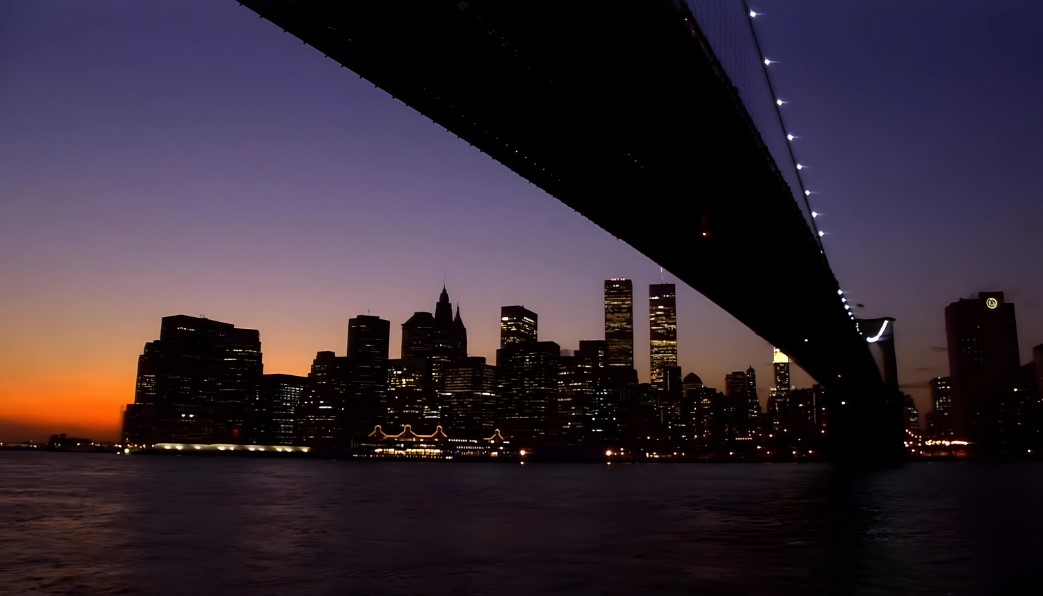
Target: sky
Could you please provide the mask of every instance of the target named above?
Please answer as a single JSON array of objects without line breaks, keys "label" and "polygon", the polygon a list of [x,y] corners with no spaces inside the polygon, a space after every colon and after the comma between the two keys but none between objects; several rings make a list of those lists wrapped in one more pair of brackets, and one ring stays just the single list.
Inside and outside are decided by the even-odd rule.
[{"label": "sky", "polygon": [[[0,9],[0,441],[39,440],[59,431],[108,441],[118,437],[121,407],[133,401],[137,358],[146,342],[157,339],[162,316],[187,313],[260,330],[265,372],[305,375],[317,350],[345,351],[348,318],[376,314],[392,324],[391,357],[399,356],[400,325],[416,311],[432,311],[444,283],[468,328],[470,354],[495,358],[500,306],[521,304],[539,314],[539,337],[573,350],[581,339],[603,339],[603,280],[630,277],[635,285],[635,359],[642,381],[648,370],[647,285],[678,281],[645,257],[479,151],[234,1],[187,0],[3,1]],[[761,47],[775,63],[769,70],[802,161],[831,267],[861,317],[895,316],[900,381],[924,413],[929,407],[927,380],[947,373],[943,310],[948,303],[984,291],[1004,291],[1017,313],[1023,363],[1043,340],[1043,76],[1043,3],[1027,0],[752,0]],[[771,385],[771,346],[695,291],[678,284],[678,364],[719,389],[729,371],[757,368],[762,401]],[[755,264],[769,293],[786,270],[785,255],[763,255]],[[796,386],[814,382],[796,370]]]}]

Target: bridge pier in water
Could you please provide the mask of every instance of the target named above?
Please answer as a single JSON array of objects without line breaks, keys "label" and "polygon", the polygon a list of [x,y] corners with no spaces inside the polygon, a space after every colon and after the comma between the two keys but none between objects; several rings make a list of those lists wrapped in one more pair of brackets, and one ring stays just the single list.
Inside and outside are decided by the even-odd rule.
[{"label": "bridge pier in water", "polygon": [[827,385],[829,426],[828,441],[829,460],[837,465],[864,467],[885,467],[904,463],[906,456],[904,444],[905,434],[903,419],[903,398],[899,391],[890,387],[838,381]]}]

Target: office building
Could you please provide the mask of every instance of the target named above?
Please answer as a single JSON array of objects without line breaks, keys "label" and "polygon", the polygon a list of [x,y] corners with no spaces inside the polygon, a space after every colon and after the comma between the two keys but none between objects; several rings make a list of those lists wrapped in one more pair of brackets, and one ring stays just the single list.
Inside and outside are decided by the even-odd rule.
[{"label": "office building", "polygon": [[928,436],[932,438],[948,438],[953,435],[952,418],[952,399],[950,377],[936,377],[930,380],[930,392],[932,411],[927,414],[926,419]]},{"label": "office building", "polygon": [[1016,442],[1018,433],[1019,398],[1016,394],[1020,364],[1014,303],[1006,303],[1003,292],[980,292],[976,298],[961,299],[948,305],[945,310],[946,331],[952,395],[952,425],[955,437],[981,444],[983,452],[1005,449],[1004,445]]},{"label": "office building", "polygon": [[608,349],[608,362],[610,366],[630,369],[634,368],[633,282],[624,278],[613,278],[604,281],[604,317],[605,339]]},{"label": "office building", "polygon": [[441,421],[444,431],[455,438],[476,439],[490,436],[495,432],[499,414],[497,410],[499,393],[495,367],[486,363],[485,357],[467,357],[447,365],[444,370],[444,380],[443,387],[440,391],[442,407]]},{"label": "office building", "polygon": [[664,284],[650,284],[649,291],[650,351],[650,372],[651,384],[657,388],[663,388],[667,367],[677,366],[677,330],[676,297],[674,284]]},{"label": "office building", "polygon": [[264,444],[287,445],[294,445],[298,444],[295,431],[297,415],[297,410],[303,397],[308,377],[284,374],[266,374],[262,376],[261,392],[265,424],[265,431],[271,438]]},{"label": "office building", "polygon": [[500,329],[500,348],[516,344],[536,343],[537,339],[538,325],[538,315],[523,306],[516,305],[501,307]]},{"label": "office building", "polygon": [[788,356],[777,348],[773,348],[773,362],[774,384],[770,391],[769,396],[773,397],[786,394],[792,389],[790,375],[790,364]]},{"label": "office building", "polygon": [[134,402],[125,409],[123,433],[125,443],[150,444],[158,442],[218,443],[242,443],[255,441],[254,428],[244,428],[245,413],[257,410],[262,372],[261,348],[258,330],[236,328],[231,324],[198,317],[176,315],[162,318],[159,340],[147,342],[139,359]]},{"label": "office building", "polygon": [[417,312],[402,325],[401,358],[405,360],[419,358],[427,364],[426,380],[433,392],[441,385],[441,371],[445,364],[467,356],[467,333],[458,306],[454,318],[446,287],[443,288],[433,314],[428,312]]}]

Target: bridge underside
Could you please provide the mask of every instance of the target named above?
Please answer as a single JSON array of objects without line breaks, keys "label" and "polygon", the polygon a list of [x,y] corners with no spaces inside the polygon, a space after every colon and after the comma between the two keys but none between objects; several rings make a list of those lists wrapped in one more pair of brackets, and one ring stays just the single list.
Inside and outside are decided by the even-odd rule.
[{"label": "bridge underside", "polygon": [[857,334],[838,296],[838,285],[813,234],[734,90],[684,3],[667,0],[562,1],[558,0],[297,1],[289,0],[246,0],[242,3],[456,134],[658,263],[780,349],[835,395],[847,395],[848,409],[831,413],[834,429],[853,449],[876,434],[867,425],[883,416],[884,384],[863,339]]}]

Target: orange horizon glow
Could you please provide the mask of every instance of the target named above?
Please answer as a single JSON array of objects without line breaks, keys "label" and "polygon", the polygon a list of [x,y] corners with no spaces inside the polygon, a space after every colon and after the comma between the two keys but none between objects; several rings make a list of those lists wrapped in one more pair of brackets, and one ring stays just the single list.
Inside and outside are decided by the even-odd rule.
[{"label": "orange horizon glow", "polygon": [[[128,363],[84,370],[79,367],[59,373],[39,367],[11,365],[0,371],[4,378],[0,385],[0,442],[47,441],[50,436],[63,433],[102,442],[119,440],[122,426],[122,414],[126,405],[134,402],[137,354],[127,356]],[[272,355],[270,369],[274,372],[295,371],[286,373],[307,375],[307,369],[300,370],[302,359],[298,357],[288,358]]]}]

